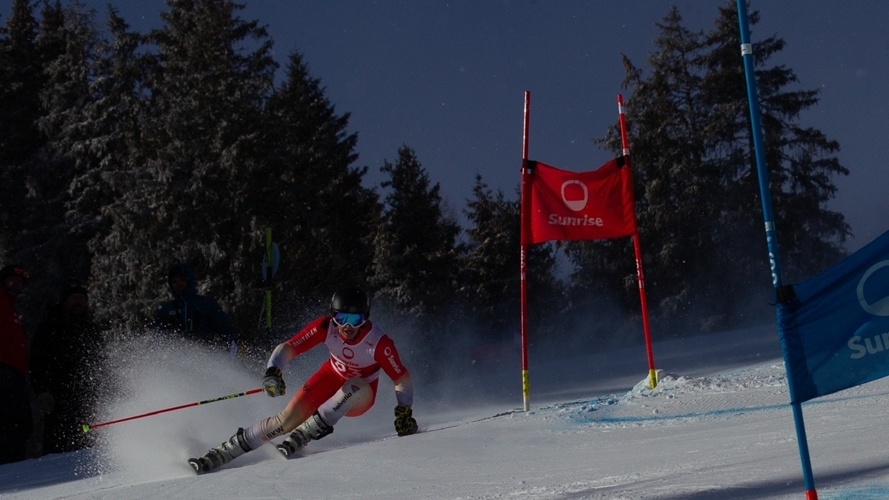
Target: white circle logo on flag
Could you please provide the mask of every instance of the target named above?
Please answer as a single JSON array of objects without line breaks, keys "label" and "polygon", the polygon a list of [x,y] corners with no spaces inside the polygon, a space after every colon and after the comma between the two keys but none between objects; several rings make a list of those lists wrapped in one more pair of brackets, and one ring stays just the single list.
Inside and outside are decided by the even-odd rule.
[{"label": "white circle logo on flag", "polygon": [[[587,204],[589,196],[588,189],[581,181],[574,179],[563,182],[561,189],[561,197],[566,207],[575,212],[579,212],[585,208]],[[566,190],[568,186],[578,185],[581,189],[583,194],[582,198],[569,200],[566,196]]]},{"label": "white circle logo on flag", "polygon": [[860,304],[865,311],[876,316],[889,316],[889,297],[885,297],[872,303],[868,302],[864,295],[864,285],[868,278],[875,272],[881,268],[889,266],[889,260],[879,262],[870,267],[864,274],[858,284],[857,293]]}]

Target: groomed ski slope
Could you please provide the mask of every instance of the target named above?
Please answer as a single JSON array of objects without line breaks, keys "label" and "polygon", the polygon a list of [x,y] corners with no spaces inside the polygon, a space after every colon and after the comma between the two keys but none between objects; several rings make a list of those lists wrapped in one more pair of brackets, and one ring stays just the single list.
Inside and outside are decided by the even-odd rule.
[{"label": "groomed ski slope", "polygon": [[[521,411],[520,364],[457,374],[418,388],[415,410],[423,432],[403,439],[393,436],[391,384],[382,384],[376,408],[362,419],[344,419],[332,435],[314,443],[300,457],[287,461],[268,445],[211,474],[196,477],[184,460],[229,437],[236,428],[278,411],[285,402],[259,394],[107,427],[100,448],[0,466],[0,498],[21,499],[55,498],[198,499],[205,498],[510,499],[803,499],[804,495],[798,451],[778,342],[772,326],[757,329],[696,337],[654,344],[663,377],[657,390],[649,390],[643,380],[647,370],[643,346],[535,364],[531,352],[532,411]],[[879,381],[804,404],[804,409],[816,482],[820,499],[889,499],[889,454],[884,436],[889,425],[889,381]],[[255,375],[210,354],[171,349],[130,361],[122,397],[108,410],[110,419],[247,389],[259,384]],[[284,374],[294,384],[317,365],[317,361],[303,363]],[[205,374],[207,366],[227,367]]]}]

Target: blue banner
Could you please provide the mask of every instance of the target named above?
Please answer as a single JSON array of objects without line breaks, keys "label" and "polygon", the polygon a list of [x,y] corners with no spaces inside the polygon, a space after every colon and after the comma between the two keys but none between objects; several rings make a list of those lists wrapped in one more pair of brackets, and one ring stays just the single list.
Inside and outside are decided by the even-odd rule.
[{"label": "blue banner", "polygon": [[859,385],[889,375],[889,231],[819,275],[799,284],[779,290],[778,319],[779,332],[794,403],[799,403]]}]

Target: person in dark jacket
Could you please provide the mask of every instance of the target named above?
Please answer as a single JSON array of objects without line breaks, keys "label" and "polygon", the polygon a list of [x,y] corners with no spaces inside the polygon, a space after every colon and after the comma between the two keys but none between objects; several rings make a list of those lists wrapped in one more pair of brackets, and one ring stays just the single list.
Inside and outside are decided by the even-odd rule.
[{"label": "person in dark jacket", "polygon": [[37,397],[37,406],[43,417],[43,454],[74,451],[90,445],[89,435],[83,432],[82,426],[91,422],[92,408],[97,398],[96,375],[101,373],[105,344],[102,330],[93,320],[86,288],[76,282],[64,287],[60,299],[48,318],[37,330],[31,350],[31,386]]},{"label": "person in dark jacket", "polygon": [[172,332],[212,347],[227,348],[232,359],[237,356],[238,335],[226,314],[215,299],[197,293],[196,278],[190,265],[186,263],[179,263],[170,267],[168,273],[168,286],[174,298],[162,304],[157,312],[155,327],[160,332]]},{"label": "person in dark jacket", "polygon": [[16,301],[28,283],[29,275],[22,267],[15,265],[8,265],[0,269],[0,465],[26,459],[27,441],[32,431],[33,424],[28,383],[28,341],[18,313],[15,308]]}]

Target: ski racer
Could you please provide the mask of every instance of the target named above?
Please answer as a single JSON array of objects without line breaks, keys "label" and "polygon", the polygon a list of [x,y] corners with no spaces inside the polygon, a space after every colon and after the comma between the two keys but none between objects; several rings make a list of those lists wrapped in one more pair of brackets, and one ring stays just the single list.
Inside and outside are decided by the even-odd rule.
[{"label": "ski racer", "polygon": [[381,368],[394,383],[396,400],[394,425],[398,436],[411,435],[419,429],[412,415],[413,389],[410,373],[401,360],[393,340],[377,325],[370,321],[370,302],[366,293],[355,287],[338,291],[331,297],[330,314],[314,319],[291,338],[275,347],[269,359],[263,381],[263,389],[271,397],[283,396],[286,389],[281,371],[291,360],[317,346],[324,344],[331,355],[296,393],[280,414],[262,420],[247,428],[239,428],[233,436],[219,446],[211,449],[203,457],[190,459],[189,462],[198,474],[211,471],[241,455],[285,434],[291,432],[276,448],[287,458],[304,447],[309,441],[319,439],[333,432],[333,427],[343,416],[356,417],[367,412],[374,405]]}]

